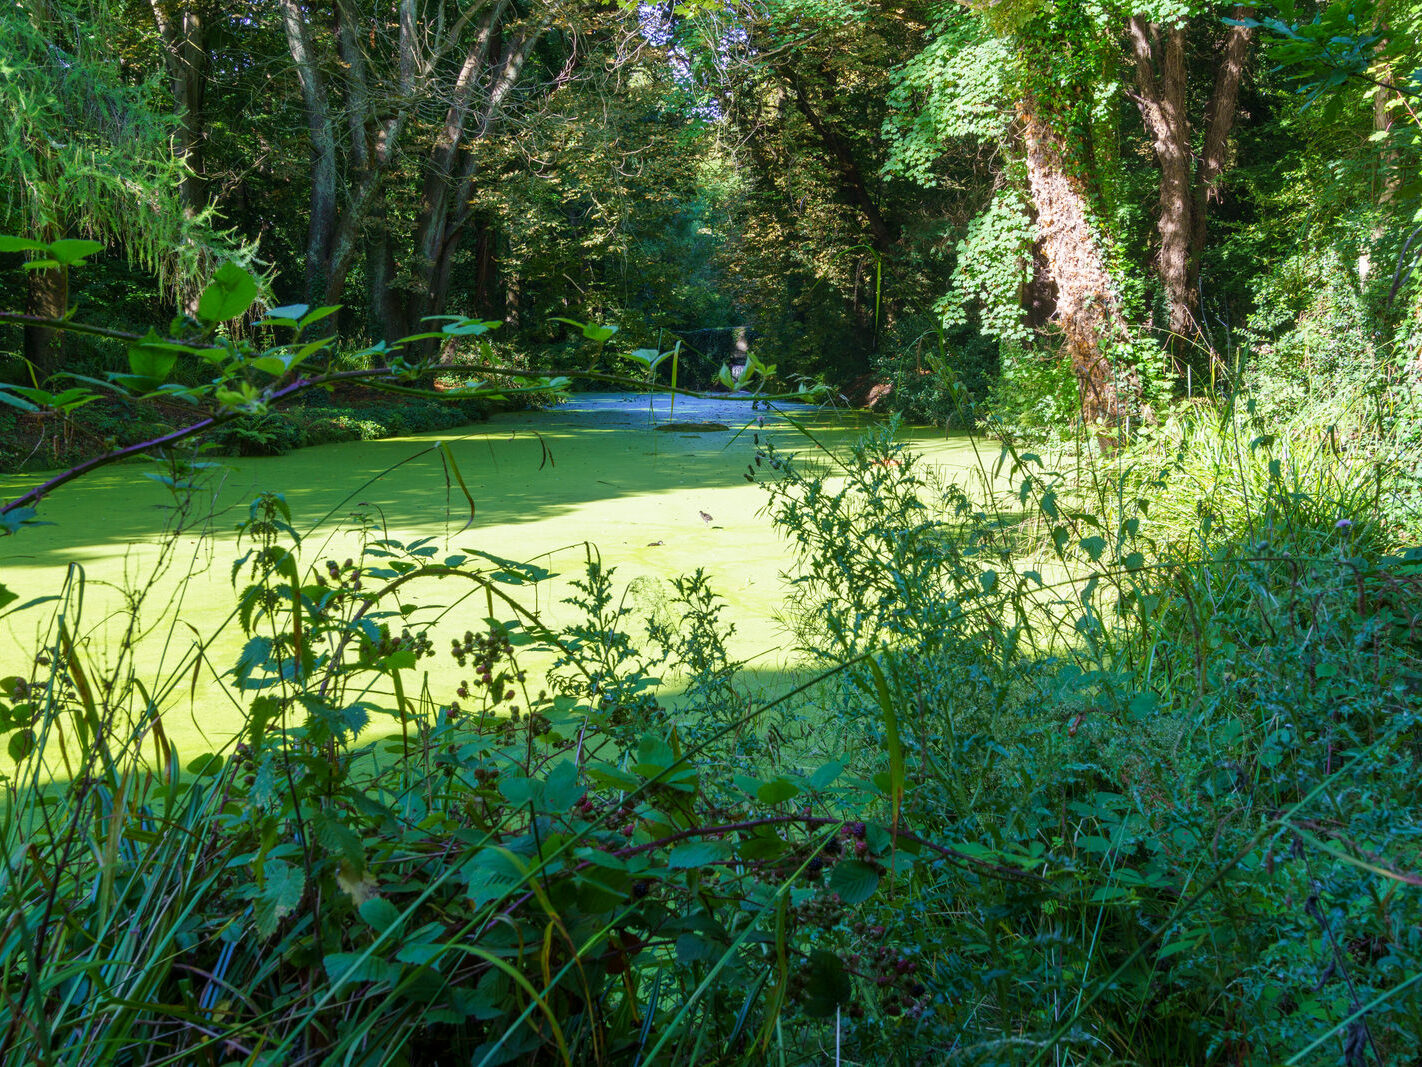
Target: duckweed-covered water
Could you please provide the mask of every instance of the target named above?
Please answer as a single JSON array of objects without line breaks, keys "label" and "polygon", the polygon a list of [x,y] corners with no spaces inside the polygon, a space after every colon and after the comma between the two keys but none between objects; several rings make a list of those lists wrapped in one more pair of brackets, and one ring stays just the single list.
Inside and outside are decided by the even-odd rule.
[{"label": "duckweed-covered water", "polygon": [[[789,642],[780,621],[789,551],[762,513],[764,490],[744,478],[759,439],[808,457],[818,448],[784,417],[736,400],[691,400],[627,395],[585,394],[553,410],[506,413],[467,429],[379,441],[313,447],[281,457],[221,460],[199,497],[201,525],[180,535],[164,572],[154,575],[174,501],[168,489],[144,474],[161,472],[152,462],[117,465],[56,491],[40,509],[49,523],[0,541],[0,580],[26,600],[82,583],[82,596],[69,601],[70,625],[98,664],[112,662],[136,591],[146,589],[136,649],[141,675],[166,688],[165,730],[184,755],[222,744],[240,727],[240,709],[221,673],[231,668],[243,639],[232,617],[232,562],[246,550],[235,534],[253,498],[264,491],[282,492],[303,535],[302,560],[308,566],[358,554],[355,514],[365,515],[387,537],[402,540],[430,537],[443,553],[476,549],[546,567],[557,575],[542,585],[509,590],[558,625],[576,616],[562,603],[593,545],[636,611],[665,598],[668,578],[704,567],[728,603],[727,618],[736,625],[733,653],[752,661],[753,673],[772,680],[790,659]],[[0,675],[23,674],[53,619],[53,607],[11,614],[0,621]],[[846,448],[867,426],[862,416],[788,406],[786,413],[830,449]],[[971,441],[926,431],[913,434],[915,448],[946,469],[966,471],[977,464]],[[430,695],[446,701],[459,672],[442,652],[428,664]],[[478,628],[486,609],[482,597],[454,606],[443,626],[455,632]],[[446,442],[477,505],[472,525],[464,495],[450,483],[434,445]],[[202,667],[176,674],[197,639],[214,635]],[[0,492],[8,499],[44,477],[30,474],[0,479]],[[424,585],[420,603],[450,603],[467,591]],[[677,422],[721,423],[727,430],[656,431],[674,417]]]}]

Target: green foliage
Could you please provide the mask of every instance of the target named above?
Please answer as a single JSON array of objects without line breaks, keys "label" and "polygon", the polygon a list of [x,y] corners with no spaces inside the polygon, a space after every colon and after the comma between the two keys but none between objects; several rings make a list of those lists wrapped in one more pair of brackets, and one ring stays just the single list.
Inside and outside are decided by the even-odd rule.
[{"label": "green foliage", "polygon": [[949,292],[935,305],[945,329],[967,325],[969,307],[976,307],[981,331],[1003,343],[1019,347],[1030,342],[1031,335],[1024,321],[1021,292],[1028,279],[1035,231],[1024,199],[1014,191],[1000,191],[985,210],[968,224],[964,237],[957,245],[955,270]]},{"label": "green foliage", "polygon": [[957,139],[992,142],[1005,135],[1009,116],[1005,101],[1005,80],[1011,68],[1011,56],[1006,39],[987,33],[982,20],[967,12],[955,11],[938,27],[922,49],[895,70],[887,100],[889,111],[883,130],[890,147],[883,173],[908,178],[928,188],[944,180],[940,168],[947,146]]},{"label": "green foliage", "polygon": [[[755,441],[770,512],[796,552],[792,623],[814,677],[781,699],[756,701],[726,643],[733,627],[704,572],[676,579],[641,621],[594,551],[572,589],[582,619],[555,633],[526,602],[548,571],[459,544],[393,537],[359,517],[360,551],[328,559],[276,492],[251,503],[230,574],[241,652],[217,670],[247,717],[244,732],[214,753],[178,754],[165,738],[162,715],[202,668],[216,635],[202,635],[155,675],[140,674],[125,643],[112,654],[71,636],[85,593],[77,570],[0,690],[0,727],[9,761],[0,839],[14,928],[0,943],[4,1044],[78,1063],[204,1056],[218,1044],[397,1065],[455,1058],[476,1062],[791,1061],[837,1041],[846,1057],[924,1063],[957,1046],[969,1063],[1020,1063],[1068,1053],[1134,1062],[1280,1061],[1340,1036],[1388,1055],[1416,1046],[1419,1009],[1413,763],[1421,707],[1417,553],[1389,554],[1417,529],[1394,503],[1408,473],[1386,425],[1360,421],[1319,432],[1309,411],[1273,435],[1252,410],[1205,410],[1168,421],[1110,457],[1062,466],[1008,447],[978,486],[946,482],[881,433],[827,471]],[[171,454],[160,479],[174,491],[170,553],[204,523],[189,492],[204,466]],[[124,626],[145,627],[143,591],[128,598]],[[431,682],[445,648],[460,682]],[[250,380],[234,344],[229,383]],[[287,365],[291,345],[261,355]]]},{"label": "green foliage", "polygon": [[1065,359],[1052,352],[1005,345],[1001,351],[1001,370],[985,403],[993,432],[999,436],[1025,443],[1040,444],[1061,434],[1079,405],[1077,381]]},{"label": "green foliage", "polygon": [[[188,665],[147,686],[126,662],[108,667],[102,711],[88,701],[98,665],[60,630],[23,674],[5,680],[4,726],[13,763],[1,831],[7,848],[29,839],[34,859],[9,868],[5,892],[26,926],[0,945],[8,1047],[63,1051],[67,1062],[110,1062],[137,1055],[201,1056],[215,1041],[261,1044],[277,1057],[362,1053],[368,1062],[412,1063],[457,1056],[479,1062],[592,1062],[626,1054],[686,1062],[711,1046],[753,1063],[764,1048],[810,1040],[856,993],[838,946],[855,939],[848,918],[918,846],[873,823],[823,775],[708,777],[705,758],[722,737],[710,732],[695,748],[653,722],[630,723],[626,695],[648,686],[612,605],[608,575],[591,563],[577,598],[595,624],[549,633],[514,595],[546,572],[474,551],[450,554],[427,540],[393,541],[371,526],[359,557],[307,562],[286,501],[270,494],[252,503],[232,576],[244,648],[226,678],[250,714],[243,738],[185,765],[164,741],[156,694],[173,685]],[[713,687],[727,670],[714,595],[697,576],[677,587],[692,627],[676,652]],[[409,685],[443,634],[466,679],[444,700]],[[69,989],[63,1003],[37,1018],[23,1013],[51,982],[102,961],[124,977]],[[497,612],[466,631],[425,593],[454,583]],[[556,696],[533,691],[522,660],[556,651],[569,677]],[[172,1012],[209,1019],[155,1042],[149,1024]],[[42,801],[60,755],[69,787]],[[26,819],[40,804],[48,827],[32,838]],[[757,707],[720,731],[754,730]],[[104,1029],[86,1026],[92,1011],[116,1013]],[[884,973],[910,957],[880,951]],[[810,816],[786,806],[792,798],[829,814]],[[136,758],[151,743],[158,753],[151,770]]]},{"label": "green foliage", "polygon": [[[912,779],[903,818],[976,855],[1042,874],[1043,883],[981,882],[950,867],[914,874],[913,905],[881,923],[914,932],[935,999],[899,1027],[888,1012],[851,1027],[850,1040],[877,1042],[913,1063],[956,1041],[970,1063],[1039,1063],[1072,1048],[1088,1059],[1124,1062],[1308,1062],[1317,1049],[1353,1045],[1386,1063],[1416,1047],[1421,959],[1410,931],[1418,916],[1411,753],[1419,725],[1416,550],[1394,555],[1387,507],[1404,468],[1359,439],[1341,449],[1301,419],[1271,436],[1248,414],[1184,416],[1121,457],[1071,473],[1009,448],[998,463],[1016,491],[977,499],[924,471],[886,439],[868,442],[836,480],[796,471],[771,489],[772,511],[800,555],[798,634],[807,650],[837,660],[881,648],[882,672],[849,671],[832,706],[841,747],[879,752],[897,732]],[[880,711],[899,709],[892,730]]]},{"label": "green foliage", "polygon": [[[184,169],[170,146],[171,124],[154,105],[151,84],[126,84],[98,44],[111,29],[106,12],[58,2],[29,12],[13,7],[0,16],[0,33],[7,42],[5,67],[0,73],[0,118],[7,129],[27,132],[8,141],[0,155],[0,229],[31,238],[30,249],[70,234],[93,235],[120,246],[129,259],[154,272],[167,291],[187,290],[225,254],[249,260],[253,250],[216,232],[210,212],[186,212],[176,196]],[[81,265],[82,255],[32,257],[31,267]],[[70,239],[61,246],[94,253],[103,246],[94,241]],[[3,251],[21,251],[12,238]]]}]

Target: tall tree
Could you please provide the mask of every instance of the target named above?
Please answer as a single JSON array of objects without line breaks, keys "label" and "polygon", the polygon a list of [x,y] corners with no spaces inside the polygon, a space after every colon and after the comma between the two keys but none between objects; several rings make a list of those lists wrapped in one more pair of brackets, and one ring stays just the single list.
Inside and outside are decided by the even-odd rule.
[{"label": "tall tree", "polygon": [[1144,12],[1129,17],[1127,36],[1136,85],[1135,100],[1152,143],[1159,172],[1159,201],[1157,219],[1159,242],[1157,266],[1166,302],[1171,348],[1178,353],[1182,344],[1201,336],[1198,317],[1200,259],[1206,243],[1208,206],[1228,162],[1229,137],[1236,117],[1239,92],[1254,28],[1242,21],[1253,16],[1253,9],[1237,5],[1230,11],[1235,22],[1221,33],[1213,87],[1204,108],[1203,136],[1197,147],[1189,117],[1188,57],[1189,20],[1176,13],[1155,20]]},{"label": "tall tree", "polygon": [[208,204],[204,150],[206,130],[206,94],[209,77],[209,55],[207,37],[209,10],[205,5],[174,0],[149,0],[162,45],[164,65],[168,74],[176,113],[175,154],[185,166],[179,187],[181,201],[190,215],[199,214]]},{"label": "tall tree", "polygon": [[[312,8],[298,0],[278,0],[283,29],[306,120],[311,158],[310,211],[305,253],[307,298],[312,302],[339,303],[362,248],[369,258],[366,275],[381,333],[412,332],[424,315],[440,312],[447,297],[450,265],[470,215],[468,204],[476,176],[468,146],[493,132],[522,79],[528,59],[554,19],[553,13],[537,5],[525,13],[507,0],[487,0],[462,8],[444,0],[334,1],[331,32],[324,39],[313,32]],[[412,232],[394,233],[386,186],[403,159],[416,159],[420,181]],[[392,291],[401,258],[405,259],[403,298]]]}]

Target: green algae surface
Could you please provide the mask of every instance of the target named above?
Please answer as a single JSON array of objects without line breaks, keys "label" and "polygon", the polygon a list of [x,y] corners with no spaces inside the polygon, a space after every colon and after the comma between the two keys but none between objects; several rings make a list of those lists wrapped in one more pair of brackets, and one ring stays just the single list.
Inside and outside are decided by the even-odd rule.
[{"label": "green algae surface", "polygon": [[[242,728],[241,705],[226,678],[244,639],[233,619],[233,563],[246,549],[235,533],[252,500],[264,491],[282,493],[303,536],[301,559],[306,568],[357,555],[360,537],[353,513],[393,540],[427,539],[452,553],[474,549],[546,567],[554,578],[509,591],[555,626],[574,621],[575,611],[562,603],[592,550],[610,567],[633,612],[654,606],[672,577],[704,568],[727,603],[726,617],[737,629],[730,650],[751,663],[750,676],[775,685],[794,657],[780,619],[791,553],[763,514],[764,490],[746,479],[758,438],[806,458],[848,446],[868,425],[861,416],[789,407],[794,422],[734,400],[676,400],[676,420],[729,427],[699,432],[652,432],[669,420],[668,397],[587,394],[553,410],[506,413],[466,430],[309,448],[281,457],[225,460],[211,472],[196,502],[199,522],[173,539],[166,532],[175,502],[151,463],[113,466],[55,491],[41,506],[40,517],[49,523],[0,540],[0,580],[25,600],[70,589],[68,624],[96,667],[112,663],[129,627],[129,605],[143,592],[133,659],[150,692],[162,692],[165,731],[183,757],[222,745]],[[52,634],[53,604],[0,618],[0,675],[27,674],[27,658]],[[972,441],[922,430],[911,435],[914,449],[953,475],[977,466]],[[439,634],[478,630],[486,613],[482,597],[462,603],[434,582],[413,599],[449,606]],[[449,700],[459,672],[442,650],[429,664],[428,692],[438,703]],[[474,514],[438,456],[440,442],[449,449],[475,503]],[[44,478],[32,475],[0,479],[0,493],[8,499]],[[191,648],[202,638],[210,642],[198,670],[191,669]],[[628,631],[638,637],[641,623],[629,618]]]}]

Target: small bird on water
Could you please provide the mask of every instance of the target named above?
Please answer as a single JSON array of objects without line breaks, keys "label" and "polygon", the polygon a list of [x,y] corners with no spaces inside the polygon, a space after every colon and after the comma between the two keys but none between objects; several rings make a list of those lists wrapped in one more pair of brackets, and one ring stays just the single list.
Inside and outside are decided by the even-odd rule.
[{"label": "small bird on water", "polygon": [[702,510],[699,514],[704,523],[708,526],[713,522],[713,516]]}]

